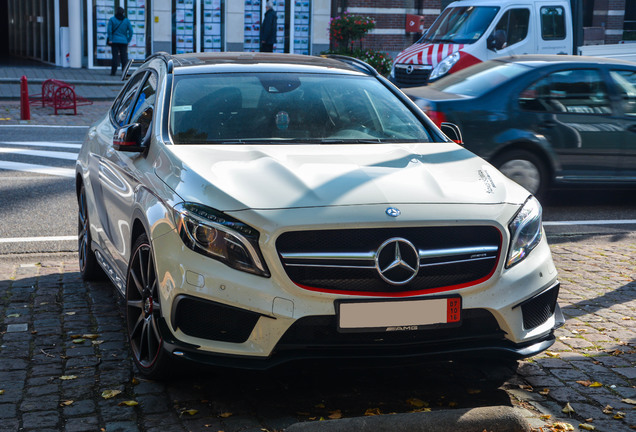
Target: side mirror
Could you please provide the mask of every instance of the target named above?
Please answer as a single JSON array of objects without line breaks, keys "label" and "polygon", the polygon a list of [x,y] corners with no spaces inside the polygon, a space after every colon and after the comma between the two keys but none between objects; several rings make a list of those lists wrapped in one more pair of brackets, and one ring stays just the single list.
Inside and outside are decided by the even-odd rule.
[{"label": "side mirror", "polygon": [[441,131],[451,140],[458,144],[463,144],[462,134],[459,127],[453,123],[443,122],[440,127]]},{"label": "side mirror", "polygon": [[496,42],[494,34],[491,34],[487,39],[487,49],[492,51],[496,51]]},{"label": "side mirror", "polygon": [[141,124],[137,123],[133,123],[119,128],[115,132],[113,139],[113,146],[115,150],[131,152],[142,152],[146,149],[142,144]]}]

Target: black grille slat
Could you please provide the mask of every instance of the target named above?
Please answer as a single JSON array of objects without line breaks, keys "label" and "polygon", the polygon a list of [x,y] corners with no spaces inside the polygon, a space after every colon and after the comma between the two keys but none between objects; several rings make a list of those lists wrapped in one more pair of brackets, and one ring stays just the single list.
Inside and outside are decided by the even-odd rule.
[{"label": "black grille slat", "polygon": [[524,329],[529,330],[537,327],[549,319],[555,312],[559,289],[557,286],[521,304]]},{"label": "black grille slat", "polygon": [[439,348],[438,343],[456,343],[464,341],[485,340],[500,340],[504,338],[505,333],[501,330],[492,314],[482,309],[465,309],[463,313],[461,326],[449,328],[436,328],[412,331],[341,333],[337,329],[337,318],[333,316],[313,316],[302,318],[295,322],[283,336],[277,346],[277,350],[300,348],[307,349],[327,349],[340,347],[347,348],[357,347],[362,348],[414,345],[419,346],[434,346]]},{"label": "black grille slat", "polygon": [[199,338],[226,342],[241,343],[246,341],[249,337],[260,316],[259,314],[210,301],[181,296],[175,300],[175,310],[173,314],[173,325],[188,335]]},{"label": "black grille slat", "polygon": [[420,69],[414,68],[412,72],[409,75],[406,68],[396,67],[395,70],[395,79],[398,84],[402,86],[422,86],[427,84],[431,73],[432,69]]},{"label": "black grille slat", "polygon": [[[463,226],[459,227],[425,227],[337,230],[290,232],[282,234],[276,243],[284,268],[291,280],[299,286],[334,291],[378,293],[419,291],[436,288],[469,284],[487,277],[493,272],[497,264],[501,238],[500,232],[493,226]],[[355,260],[308,260],[304,262],[298,258],[285,258],[297,254],[325,254],[366,255],[377,250],[389,238],[403,238],[411,242],[418,250],[431,251],[489,246],[492,250],[475,258],[470,254],[462,254],[431,258],[427,257],[420,260],[421,266],[417,276],[409,283],[399,286],[392,285],[381,278],[374,266],[373,258],[366,261],[366,268],[358,268],[362,262]]]}]

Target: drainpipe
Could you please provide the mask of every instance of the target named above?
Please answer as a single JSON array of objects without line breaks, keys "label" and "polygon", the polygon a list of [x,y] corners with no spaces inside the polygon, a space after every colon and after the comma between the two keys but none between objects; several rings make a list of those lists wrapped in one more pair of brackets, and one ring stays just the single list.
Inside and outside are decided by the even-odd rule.
[{"label": "drainpipe", "polygon": [[82,24],[81,13],[81,4],[80,0],[68,0],[68,11],[69,33],[69,38],[70,44],[69,48],[70,60],[70,68],[81,68],[82,64],[82,57],[81,42],[82,38],[81,31]]}]

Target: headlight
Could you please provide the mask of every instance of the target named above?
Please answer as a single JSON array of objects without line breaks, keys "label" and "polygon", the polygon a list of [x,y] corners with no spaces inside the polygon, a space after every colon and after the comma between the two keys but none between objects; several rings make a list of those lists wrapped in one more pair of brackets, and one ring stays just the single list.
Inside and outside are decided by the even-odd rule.
[{"label": "headlight", "polygon": [[530,197],[523,206],[510,223],[509,228],[511,236],[511,241],[506,266],[508,268],[522,261],[538,244],[541,240],[542,236],[542,209],[540,204],[536,198]]},{"label": "headlight", "polygon": [[455,65],[460,58],[460,52],[455,52],[440,62],[433,70],[429,78],[431,80],[439,78],[443,76],[448,73],[451,68]]},{"label": "headlight", "polygon": [[192,250],[222,262],[235,269],[266,277],[270,275],[258,247],[259,232],[251,227],[235,219],[216,210],[200,204],[192,203],[181,203],[174,207],[178,232],[185,245]]}]

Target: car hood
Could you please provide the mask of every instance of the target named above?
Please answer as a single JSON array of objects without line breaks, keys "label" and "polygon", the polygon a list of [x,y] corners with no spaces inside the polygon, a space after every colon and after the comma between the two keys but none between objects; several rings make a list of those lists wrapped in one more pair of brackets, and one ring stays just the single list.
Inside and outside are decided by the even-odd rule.
[{"label": "car hood", "polygon": [[247,209],[274,209],[377,204],[444,203],[522,203],[529,195],[486,162],[472,153],[453,143],[427,143],[423,144],[343,145],[283,145],[242,146],[218,145],[211,146],[191,145],[167,146],[165,155],[155,165],[157,175],[169,185],[183,200],[204,203],[222,211],[237,211]]},{"label": "car hood", "polygon": [[403,90],[411,99],[415,100],[420,99],[424,99],[434,101],[454,100],[458,100],[473,99],[468,96],[451,93],[449,93],[425,86],[422,87],[415,87],[403,89]]}]

